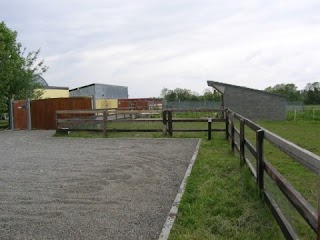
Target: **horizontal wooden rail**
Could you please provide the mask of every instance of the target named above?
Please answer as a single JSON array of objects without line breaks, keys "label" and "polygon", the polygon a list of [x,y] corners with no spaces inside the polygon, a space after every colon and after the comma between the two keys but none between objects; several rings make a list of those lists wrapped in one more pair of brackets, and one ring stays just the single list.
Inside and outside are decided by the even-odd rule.
[{"label": "horizontal wooden rail", "polygon": [[[208,129],[172,129],[173,132],[208,132]],[[224,129],[211,129],[212,132],[218,131],[216,132],[222,132],[226,130]]]},{"label": "horizontal wooden rail", "polygon": [[282,138],[278,136],[267,130],[265,130],[265,139],[276,147],[290,156],[309,169],[315,173],[319,174],[320,172],[320,157],[315,154],[314,154],[307,150],[302,148],[297,145]]},{"label": "horizontal wooden rail", "polygon": [[248,166],[250,171],[256,180],[257,176],[257,173],[254,167],[249,159],[245,157],[245,161]]},{"label": "horizontal wooden rail", "polygon": [[109,122],[119,123],[123,122],[161,122],[164,120],[157,118],[143,118],[131,119],[127,118],[125,119],[111,119],[106,121]]},{"label": "horizontal wooden rail", "polygon": [[245,145],[250,152],[256,160],[257,157],[257,153],[255,148],[249,141],[245,139]]},{"label": "horizontal wooden rail", "polygon": [[295,231],[284,215],[281,210],[272,197],[270,193],[267,193],[269,192],[265,190],[264,193],[264,198],[266,202],[269,206],[273,215],[275,218],[282,231],[286,238],[287,239],[291,239],[298,240],[299,238]]},{"label": "horizontal wooden rail", "polygon": [[284,194],[291,203],[298,211],[300,214],[314,231],[317,232],[317,212],[310,204],[282,175],[265,159],[264,160],[264,166],[265,170],[268,174],[274,181],[283,194]]},{"label": "horizontal wooden rail", "polygon": [[224,109],[208,108],[205,108],[201,109],[166,109],[167,111],[171,111],[176,113],[191,112],[223,112],[226,110]]},{"label": "horizontal wooden rail", "polygon": [[[172,121],[175,122],[208,122],[208,118],[204,119],[190,118],[173,118]],[[225,122],[225,119],[223,119],[211,118],[211,121],[214,122]]]},{"label": "horizontal wooden rail", "polygon": [[106,131],[109,132],[162,132],[162,129],[119,129],[113,128],[115,129],[110,128],[110,130],[108,127]]}]

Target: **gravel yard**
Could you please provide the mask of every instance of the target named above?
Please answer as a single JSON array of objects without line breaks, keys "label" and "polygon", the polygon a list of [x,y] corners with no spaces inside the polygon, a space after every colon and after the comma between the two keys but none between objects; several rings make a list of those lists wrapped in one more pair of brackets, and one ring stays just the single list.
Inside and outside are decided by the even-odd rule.
[{"label": "gravel yard", "polygon": [[53,131],[0,131],[0,239],[157,239],[160,233],[190,161],[198,143],[198,139],[102,139],[56,138],[50,137]]}]

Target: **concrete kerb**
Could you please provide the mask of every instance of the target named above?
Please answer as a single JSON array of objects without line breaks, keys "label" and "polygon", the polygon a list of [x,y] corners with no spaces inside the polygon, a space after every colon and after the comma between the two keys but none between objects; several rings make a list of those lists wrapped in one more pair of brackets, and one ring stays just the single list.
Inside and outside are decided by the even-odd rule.
[{"label": "concrete kerb", "polygon": [[173,225],[178,212],[178,208],[183,194],[184,193],[188,177],[190,176],[192,169],[197,157],[199,150],[201,142],[200,138],[196,148],[196,149],[191,159],[187,169],[184,177],[180,186],[177,194],[170,210],[168,215],[161,232],[159,236],[159,240],[167,240],[171,231]]}]

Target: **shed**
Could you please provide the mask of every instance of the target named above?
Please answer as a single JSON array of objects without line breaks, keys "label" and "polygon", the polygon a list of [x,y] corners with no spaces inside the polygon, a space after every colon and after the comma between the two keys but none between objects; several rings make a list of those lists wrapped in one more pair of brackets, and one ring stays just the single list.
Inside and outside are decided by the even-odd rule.
[{"label": "shed", "polygon": [[286,97],[280,95],[258,90],[224,83],[213,81],[207,81],[208,86],[212,87],[222,94],[222,106],[231,110],[243,116],[252,120],[263,120],[282,121],[286,119]]},{"label": "shed", "polygon": [[94,98],[95,100],[98,99],[111,99],[128,98],[128,87],[124,86],[120,86],[114,85],[105,84],[93,83],[94,84],[87,85],[69,90],[70,92],[70,96],[90,96]]}]

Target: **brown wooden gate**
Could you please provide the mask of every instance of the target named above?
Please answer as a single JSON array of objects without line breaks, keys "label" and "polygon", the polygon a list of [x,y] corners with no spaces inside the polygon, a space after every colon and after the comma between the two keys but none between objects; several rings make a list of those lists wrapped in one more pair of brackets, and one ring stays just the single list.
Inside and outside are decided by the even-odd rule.
[{"label": "brown wooden gate", "polygon": [[14,125],[14,129],[20,130],[24,130],[27,129],[27,111],[25,107],[26,105],[26,100],[17,100],[13,101],[13,111]]},{"label": "brown wooden gate", "polygon": [[[70,98],[55,98],[49,99],[33,100],[30,102],[31,122],[31,129],[55,129],[56,127],[55,114],[57,110],[71,110],[92,109],[92,102],[91,98],[85,97],[74,97]],[[14,129],[18,130],[22,130],[27,129],[27,110],[23,107],[27,104],[25,100],[17,100],[13,102]]]},{"label": "brown wooden gate", "polygon": [[55,114],[57,110],[73,110],[88,109],[92,109],[92,103],[91,98],[85,97],[73,97],[71,98],[57,98],[49,99],[35,100],[31,101],[31,123],[32,129],[55,129],[56,127]]}]

